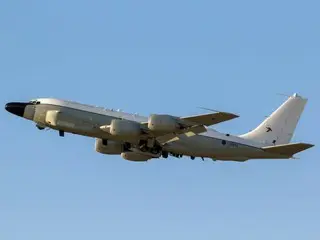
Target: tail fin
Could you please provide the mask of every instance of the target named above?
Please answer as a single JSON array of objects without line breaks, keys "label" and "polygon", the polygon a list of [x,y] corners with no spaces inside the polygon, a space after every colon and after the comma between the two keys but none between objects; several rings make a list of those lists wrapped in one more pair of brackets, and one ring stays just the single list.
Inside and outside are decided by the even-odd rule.
[{"label": "tail fin", "polygon": [[285,144],[289,143],[293,135],[295,129],[302,113],[307,102],[307,100],[297,95],[299,94],[294,94],[266,119],[260,124],[257,128],[250,132],[240,136],[240,137],[251,140],[255,141],[260,142],[267,146]]}]

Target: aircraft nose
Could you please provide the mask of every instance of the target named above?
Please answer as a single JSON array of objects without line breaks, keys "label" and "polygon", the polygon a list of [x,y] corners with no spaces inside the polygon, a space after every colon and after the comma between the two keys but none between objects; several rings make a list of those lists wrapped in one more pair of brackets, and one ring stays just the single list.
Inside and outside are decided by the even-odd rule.
[{"label": "aircraft nose", "polygon": [[23,117],[25,109],[25,108],[28,104],[29,103],[15,102],[10,102],[5,105],[5,109],[9,112],[18,116]]}]

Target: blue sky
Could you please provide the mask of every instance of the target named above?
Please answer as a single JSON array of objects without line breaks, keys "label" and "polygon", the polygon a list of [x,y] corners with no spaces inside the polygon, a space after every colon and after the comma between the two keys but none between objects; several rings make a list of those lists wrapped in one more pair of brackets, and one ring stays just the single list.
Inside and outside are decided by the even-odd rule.
[{"label": "blue sky", "polygon": [[[310,99],[293,140],[318,144],[320,32],[319,1],[274,1],[203,1],[164,0],[160,1],[64,1],[16,0],[0,2],[0,77],[1,81],[0,96],[2,105],[10,101],[23,101],[39,97],[58,97],[147,115],[158,112],[179,115],[188,115],[203,112],[199,106],[237,113],[241,118],[215,126],[218,130],[238,134],[251,130],[286,99],[277,93],[291,94],[297,92]],[[187,158],[150,161],[144,164],[125,161],[119,157],[102,155],[94,152],[94,139],[67,134],[63,140],[53,131],[38,131],[32,123],[12,116],[3,109],[0,113],[1,120],[0,183],[0,238],[8,240],[23,239],[157,239],[320,239],[319,149],[315,147],[299,155],[301,159],[297,161],[253,161],[245,163],[193,161]]]}]

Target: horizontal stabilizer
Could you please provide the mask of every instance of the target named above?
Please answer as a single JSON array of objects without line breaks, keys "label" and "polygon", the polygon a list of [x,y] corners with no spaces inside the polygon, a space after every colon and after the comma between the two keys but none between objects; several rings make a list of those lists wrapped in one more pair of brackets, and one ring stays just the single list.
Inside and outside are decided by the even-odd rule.
[{"label": "horizontal stabilizer", "polygon": [[203,125],[208,126],[220,123],[226,121],[236,118],[240,117],[239,116],[231,113],[223,112],[220,112],[216,113],[210,113],[206,114],[198,115],[187,117],[181,117],[180,119],[184,122],[191,125]]},{"label": "horizontal stabilizer", "polygon": [[289,143],[291,144],[286,144],[274,146],[263,147],[263,151],[264,150],[269,153],[282,155],[291,157],[292,156],[295,154],[308,149],[314,146],[315,145],[304,143]]}]

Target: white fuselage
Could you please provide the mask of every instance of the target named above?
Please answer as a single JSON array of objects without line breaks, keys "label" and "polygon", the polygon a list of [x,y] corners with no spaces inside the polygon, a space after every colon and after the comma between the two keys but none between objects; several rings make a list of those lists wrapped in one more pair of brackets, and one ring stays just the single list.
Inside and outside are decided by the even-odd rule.
[{"label": "white fuselage", "polygon": [[96,138],[95,148],[97,152],[104,154],[120,154],[124,159],[134,161],[146,161],[153,158],[166,158],[170,155],[177,157],[185,156],[196,157],[207,157],[216,160],[245,161],[251,159],[292,159],[296,153],[303,151],[313,146],[312,144],[302,143],[291,143],[294,132],[306,104],[308,100],[296,94],[291,96],[258,126],[249,132],[240,136],[235,136],[219,132],[207,127],[220,122],[230,120],[238,116],[234,114],[222,112],[185,117],[179,117],[153,114],[147,117],[79,103],[51,98],[44,98],[33,100],[29,102],[10,102],[5,105],[5,109],[9,112],[20,117],[36,122],[38,129],[50,128],[58,130],[61,137],[66,132]]},{"label": "white fuselage", "polygon": [[[99,129],[99,126],[110,123],[111,119],[118,118],[138,122],[145,122],[149,119],[146,117],[105,108],[82,104],[75,102],[49,98],[36,99],[37,104],[34,105],[34,114],[32,120],[40,125],[63,131],[86,136],[104,139],[119,140],[113,136],[107,134]],[[264,143],[255,142],[241,138],[241,137],[224,134],[207,127],[207,132],[190,137],[183,135],[179,136],[180,140],[167,143],[163,147],[166,151],[177,154],[198,157],[208,157],[213,159],[243,161],[254,158],[272,158],[272,155],[266,153],[260,148],[264,146]],[[69,117],[61,120],[59,126],[50,126],[46,121],[47,111],[61,111]]]}]

